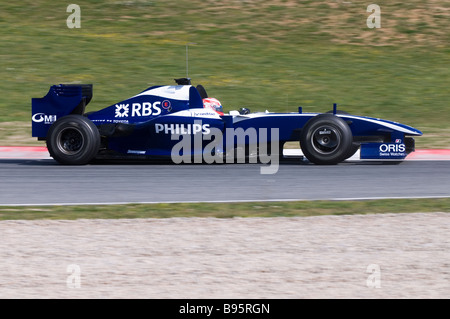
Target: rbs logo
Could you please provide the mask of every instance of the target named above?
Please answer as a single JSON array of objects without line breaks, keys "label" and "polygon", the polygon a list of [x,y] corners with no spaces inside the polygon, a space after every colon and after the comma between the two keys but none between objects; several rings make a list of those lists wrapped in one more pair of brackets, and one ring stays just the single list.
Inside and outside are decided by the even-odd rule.
[{"label": "rbs logo", "polygon": [[[161,114],[161,102],[158,101],[153,103],[148,102],[138,103],[132,103],[131,108],[131,117],[139,116],[138,117],[144,116],[148,116],[152,115],[155,116]],[[115,117],[128,117],[130,112],[129,108],[129,104],[116,104],[116,108]]]}]

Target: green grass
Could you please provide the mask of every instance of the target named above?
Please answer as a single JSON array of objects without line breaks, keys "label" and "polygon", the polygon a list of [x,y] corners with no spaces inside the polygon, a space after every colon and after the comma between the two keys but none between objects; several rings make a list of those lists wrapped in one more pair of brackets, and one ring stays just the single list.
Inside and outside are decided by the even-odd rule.
[{"label": "green grass", "polygon": [[109,219],[132,218],[206,217],[222,218],[243,217],[278,217],[338,215],[392,213],[445,212],[450,213],[450,198],[442,199],[404,199],[382,200],[352,201],[311,201],[289,202],[257,202],[235,203],[187,203],[165,204],[147,204],[76,206],[47,206],[25,207],[0,207],[0,220],[26,220],[49,219],[67,220],[82,219]]},{"label": "green grass", "polygon": [[[2,33],[0,43],[0,122],[29,122],[31,98],[45,95],[50,85],[60,83],[94,83],[94,97],[87,110],[96,110],[123,100],[152,85],[173,83],[173,78],[186,76],[185,53],[187,43],[196,43],[189,46],[189,74],[195,84],[202,83],[211,95],[220,99],[226,111],[245,106],[252,110],[295,111],[299,105],[306,111],[328,111],[334,102],[350,113],[385,118],[406,123],[432,134],[431,145],[450,148],[449,124],[450,116],[450,58],[449,5],[445,0],[423,1],[378,1],[382,11],[381,29],[368,29],[366,25],[368,2],[360,0],[345,4],[339,1],[244,1],[232,0],[216,1],[184,0],[76,1],[81,8],[81,29],[70,29],[66,27],[67,3],[43,0],[0,3],[0,28]],[[0,131],[0,138],[8,133]]]}]

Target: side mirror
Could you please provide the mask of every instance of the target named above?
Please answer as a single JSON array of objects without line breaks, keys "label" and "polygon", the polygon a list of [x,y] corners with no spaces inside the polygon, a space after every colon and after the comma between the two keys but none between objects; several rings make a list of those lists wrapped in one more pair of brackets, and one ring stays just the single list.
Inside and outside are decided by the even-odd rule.
[{"label": "side mirror", "polygon": [[246,108],[240,108],[239,110],[239,114],[242,115],[246,115],[251,113],[250,109]]}]

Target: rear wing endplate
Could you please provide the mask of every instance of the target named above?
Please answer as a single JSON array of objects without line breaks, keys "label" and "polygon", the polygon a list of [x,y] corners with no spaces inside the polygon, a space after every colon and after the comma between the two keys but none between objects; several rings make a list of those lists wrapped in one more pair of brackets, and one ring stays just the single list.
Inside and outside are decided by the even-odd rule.
[{"label": "rear wing endplate", "polygon": [[45,139],[49,128],[58,118],[71,114],[84,114],[86,105],[91,101],[93,93],[93,84],[60,84],[51,86],[47,95],[42,98],[32,98],[32,136],[41,139]]}]

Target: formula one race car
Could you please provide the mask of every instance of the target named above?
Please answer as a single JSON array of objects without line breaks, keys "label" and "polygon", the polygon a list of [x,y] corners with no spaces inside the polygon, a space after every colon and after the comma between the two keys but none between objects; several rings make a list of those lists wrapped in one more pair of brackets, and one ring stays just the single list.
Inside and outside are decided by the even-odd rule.
[{"label": "formula one race car", "polygon": [[400,161],[413,151],[415,143],[413,137],[423,135],[420,131],[411,127],[391,121],[348,114],[337,110],[335,103],[332,111],[325,113],[303,113],[301,106],[296,113],[251,112],[245,109],[224,114],[216,102],[216,108],[207,107],[208,96],[203,86],[193,86],[188,78],[176,79],[177,85],[167,86],[153,86],[132,97],[98,111],[85,113],[85,108],[92,98],[92,84],[67,84],[53,85],[45,97],[32,99],[32,136],[45,141],[51,156],[61,164],[79,165],[86,164],[97,158],[170,158],[177,163],[200,157],[203,163],[221,162],[225,158],[247,157],[254,154],[262,160],[265,155],[282,156],[283,144],[289,141],[298,141],[304,156],[311,162],[317,164],[337,164],[354,155],[360,149],[360,159]]}]

